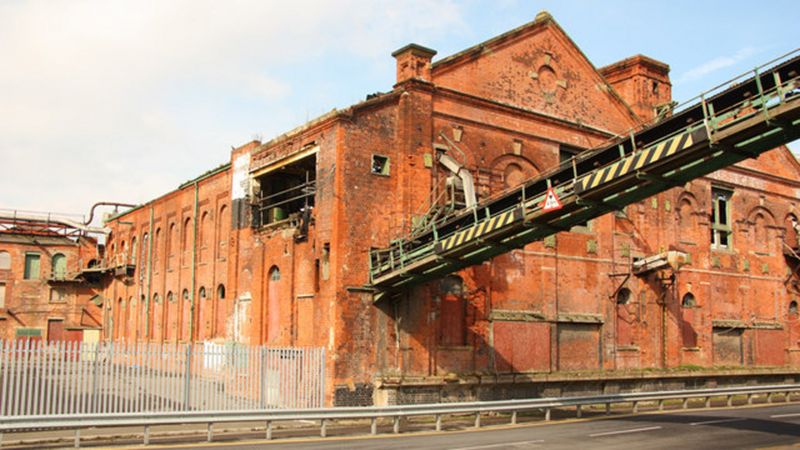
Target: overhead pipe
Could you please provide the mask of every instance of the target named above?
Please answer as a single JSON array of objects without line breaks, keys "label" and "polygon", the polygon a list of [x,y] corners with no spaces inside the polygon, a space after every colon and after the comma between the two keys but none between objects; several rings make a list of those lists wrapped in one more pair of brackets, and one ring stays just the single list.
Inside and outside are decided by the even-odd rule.
[{"label": "overhead pipe", "polygon": [[94,217],[95,209],[99,206],[103,206],[128,207],[133,208],[139,205],[123,203],[115,202],[97,202],[91,207],[89,216],[88,220],[83,225],[89,225],[92,221]]},{"label": "overhead pipe", "polygon": [[64,217],[54,216],[47,214],[46,216],[42,216],[34,214],[21,214],[15,211],[0,211],[0,219],[13,220],[22,220],[38,222],[42,222],[62,225],[89,233],[106,234],[110,233],[110,229],[103,227],[99,227],[89,226],[88,223],[82,223],[78,221]]}]

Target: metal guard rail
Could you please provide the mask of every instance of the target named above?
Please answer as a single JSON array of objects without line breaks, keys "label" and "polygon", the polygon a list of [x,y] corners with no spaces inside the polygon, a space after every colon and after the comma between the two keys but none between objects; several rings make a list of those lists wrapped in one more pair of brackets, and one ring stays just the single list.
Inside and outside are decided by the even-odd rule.
[{"label": "metal guard rail", "polygon": [[399,433],[400,418],[430,415],[436,418],[436,430],[441,432],[441,416],[455,414],[475,414],[475,426],[479,427],[481,413],[498,412],[512,413],[511,423],[515,425],[518,412],[542,408],[545,412],[545,420],[550,420],[550,409],[575,407],[579,418],[582,406],[605,405],[608,413],[612,404],[633,403],[633,413],[638,412],[638,404],[642,402],[657,402],[660,411],[665,400],[683,400],[683,409],[688,408],[688,399],[705,398],[705,407],[710,407],[712,398],[727,397],[727,406],[732,406],[732,397],[746,395],[750,404],[753,396],[767,394],[770,402],[772,394],[778,393],[787,395],[800,392],[800,384],[785,385],[747,386],[724,388],[663,391],[614,394],[610,395],[488,401],[385,406],[379,407],[347,407],[250,411],[215,411],[148,413],[86,414],[64,416],[49,415],[43,416],[0,416],[0,446],[3,433],[62,429],[75,430],[75,445],[79,447],[80,429],[106,427],[144,427],[144,443],[149,444],[149,426],[189,424],[208,424],[208,441],[213,439],[213,424],[237,422],[266,422],[266,439],[272,439],[272,423],[278,421],[320,420],[320,437],[326,437],[326,421],[353,419],[371,419],[371,434],[377,434],[377,418],[393,418],[393,433]]}]

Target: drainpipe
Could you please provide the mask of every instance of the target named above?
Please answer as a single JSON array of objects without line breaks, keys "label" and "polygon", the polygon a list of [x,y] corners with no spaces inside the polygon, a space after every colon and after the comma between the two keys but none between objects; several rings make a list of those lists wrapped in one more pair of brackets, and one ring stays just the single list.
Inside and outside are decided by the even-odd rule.
[{"label": "drainpipe", "polygon": [[145,305],[146,316],[145,329],[145,339],[151,339],[151,332],[150,328],[151,316],[151,298],[152,276],[152,260],[153,242],[154,238],[153,234],[154,218],[154,209],[151,205],[148,237],[147,264],[147,285]]},{"label": "drainpipe", "polygon": [[194,185],[195,196],[194,194],[193,231],[192,260],[191,267],[191,293],[190,297],[191,301],[189,327],[189,339],[191,343],[194,339],[195,306],[196,292],[196,270],[197,248],[198,220],[199,196],[199,184],[195,180]]}]

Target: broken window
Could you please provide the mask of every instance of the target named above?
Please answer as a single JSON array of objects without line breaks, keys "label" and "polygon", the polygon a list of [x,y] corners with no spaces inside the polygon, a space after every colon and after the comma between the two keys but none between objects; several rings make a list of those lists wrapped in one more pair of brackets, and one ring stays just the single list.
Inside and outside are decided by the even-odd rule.
[{"label": "broken window", "polygon": [[[275,168],[255,178],[257,189],[254,207],[254,223],[256,227],[280,223],[300,223],[301,228],[305,230],[311,217],[315,203],[316,183],[316,170],[317,156],[315,152],[307,156]],[[305,236],[304,231],[300,233]]]},{"label": "broken window", "polygon": [[625,305],[629,303],[630,301],[631,296],[631,292],[630,290],[626,288],[621,288],[617,293],[616,297],[616,301],[618,305]]},{"label": "broken window", "polygon": [[559,164],[563,164],[569,162],[573,157],[578,155],[581,150],[577,148],[568,146],[561,144],[559,148]]},{"label": "broken window", "polygon": [[731,219],[731,210],[730,201],[733,193],[728,190],[712,188],[712,215],[711,238],[711,244],[712,248],[721,249],[729,249],[731,246],[731,236],[732,232]]},{"label": "broken window", "polygon": [[686,293],[683,297],[681,304],[683,308],[692,308],[696,307],[696,301],[695,296],[691,293]]},{"label": "broken window", "polygon": [[372,155],[371,173],[381,175],[388,176],[390,168],[389,159],[388,157],[376,154]]},{"label": "broken window", "polygon": [[55,303],[62,303],[67,301],[67,292],[65,288],[61,287],[51,288],[50,295],[50,302]]}]

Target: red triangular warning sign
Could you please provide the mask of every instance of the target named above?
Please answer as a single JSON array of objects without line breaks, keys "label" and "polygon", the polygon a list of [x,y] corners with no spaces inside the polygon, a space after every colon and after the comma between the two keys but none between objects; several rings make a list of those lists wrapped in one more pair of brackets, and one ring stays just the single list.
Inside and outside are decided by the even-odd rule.
[{"label": "red triangular warning sign", "polygon": [[553,188],[548,188],[542,210],[543,212],[547,212],[557,210],[562,208],[562,204],[560,201]]}]

